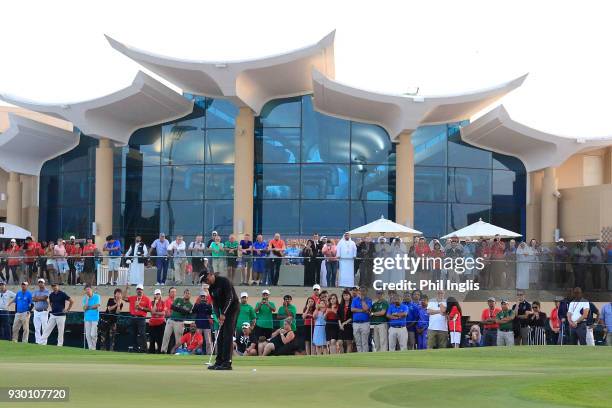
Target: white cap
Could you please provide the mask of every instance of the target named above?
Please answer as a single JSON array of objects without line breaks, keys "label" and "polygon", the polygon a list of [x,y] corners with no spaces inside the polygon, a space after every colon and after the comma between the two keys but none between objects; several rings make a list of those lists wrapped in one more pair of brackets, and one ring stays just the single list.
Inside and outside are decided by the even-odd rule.
[{"label": "white cap", "polygon": [[44,285],[45,281],[43,278],[40,278],[36,281],[39,283],[43,283]]},{"label": "white cap", "polygon": [[565,242],[564,238],[559,238],[557,242]]},{"label": "white cap", "polygon": [[270,291],[268,289],[264,289],[262,292],[262,294],[270,294]]},{"label": "white cap", "polygon": [[248,297],[248,293],[246,292],[241,292],[240,294],[240,298],[244,297]]},{"label": "white cap", "polygon": [[74,236],[70,236],[69,240],[70,238],[70,240],[74,240],[77,238]]},{"label": "white cap", "polygon": [[157,294],[161,295],[162,293],[160,289],[156,289],[154,292],[154,295],[158,295]]},{"label": "white cap", "polygon": [[16,239],[11,239],[10,243],[11,242],[12,243],[16,243]]},{"label": "white cap", "polygon": [[242,328],[245,328],[250,327],[250,323],[248,322],[243,322],[242,324]]},{"label": "white cap", "polygon": [[142,284],[138,284],[136,287],[136,289],[144,289],[144,286]]},{"label": "white cap", "polygon": [[212,231],[212,235],[218,235],[217,231]]},{"label": "white cap", "polygon": [[318,284],[314,284],[316,285],[313,285],[312,289],[314,290],[318,289],[319,291],[321,288],[322,287]]}]

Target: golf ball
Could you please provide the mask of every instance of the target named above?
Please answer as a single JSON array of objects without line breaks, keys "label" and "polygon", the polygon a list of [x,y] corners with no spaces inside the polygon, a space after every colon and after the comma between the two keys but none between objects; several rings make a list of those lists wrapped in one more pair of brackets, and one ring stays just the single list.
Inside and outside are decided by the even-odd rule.
[{"label": "golf ball", "polygon": [[252,369],[252,372],[256,372],[257,371],[254,367],[254,369]]}]

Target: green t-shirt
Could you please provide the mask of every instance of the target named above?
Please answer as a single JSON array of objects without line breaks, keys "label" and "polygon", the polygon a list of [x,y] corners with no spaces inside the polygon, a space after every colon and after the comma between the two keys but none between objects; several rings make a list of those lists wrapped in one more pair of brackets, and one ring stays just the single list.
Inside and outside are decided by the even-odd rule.
[{"label": "green t-shirt", "polygon": [[239,246],[239,242],[237,241],[232,242],[228,241],[227,240],[224,244],[224,248],[225,250],[231,250],[229,249],[236,250],[235,252],[229,252],[227,251],[226,254],[228,256],[233,256],[233,257],[237,256],[238,252],[237,250]]},{"label": "green t-shirt", "polygon": [[[510,309],[506,311],[500,311],[496,316],[496,318],[500,320],[507,317],[511,317],[515,315],[511,309]],[[510,321],[500,324],[499,327],[500,330],[512,330],[513,328],[513,322],[511,319]]]},{"label": "green t-shirt", "polygon": [[212,252],[212,257],[221,257],[224,255],[223,252],[223,244],[221,243],[214,242],[210,244],[211,254]]},{"label": "green t-shirt", "polygon": [[[382,300],[374,302],[370,310],[372,313],[384,311],[388,310],[389,304],[386,300],[382,299]],[[381,316],[371,316],[370,322],[373,324],[385,323],[387,322],[386,313]]]},{"label": "green t-shirt", "polygon": [[[186,300],[182,298],[178,298],[174,300],[173,305],[181,307],[186,309],[191,310],[193,306],[191,302]],[[180,321],[181,320],[188,319],[191,315],[191,313],[186,314],[178,312],[174,310],[173,309],[170,317],[172,320],[176,320]]]},{"label": "green t-shirt", "polygon": [[[274,303],[269,301],[268,304],[263,304],[259,310],[257,314],[257,320],[256,325],[261,328],[272,329],[273,327],[273,317],[272,308],[276,309]],[[257,302],[255,309],[259,306],[261,302]]]},{"label": "green t-shirt", "polygon": [[[284,305],[279,307],[277,311],[277,317],[279,320],[284,319],[290,316],[292,316],[293,317],[291,326],[293,331],[296,331],[297,323],[296,324],[297,314],[297,310],[295,306],[296,305],[290,304],[288,307],[288,312],[286,309]],[[282,322],[279,322],[279,328],[282,324]]]},{"label": "green t-shirt", "polygon": [[256,315],[253,307],[247,303],[246,305],[241,303],[239,313],[237,319],[236,328],[239,333],[242,328],[242,324],[245,322],[251,323],[256,317]]}]

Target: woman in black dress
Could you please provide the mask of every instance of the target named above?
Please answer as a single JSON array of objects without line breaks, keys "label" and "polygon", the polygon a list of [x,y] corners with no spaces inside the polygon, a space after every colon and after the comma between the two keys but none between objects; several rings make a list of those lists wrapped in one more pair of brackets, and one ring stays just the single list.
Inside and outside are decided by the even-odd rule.
[{"label": "woman in black dress", "polygon": [[328,305],[325,314],[326,325],[325,330],[326,334],[326,338],[330,352],[330,354],[334,354],[338,352],[338,343],[337,343],[339,336],[338,309],[339,307],[338,296],[333,292],[329,297]]},{"label": "woman in black dress", "polygon": [[313,240],[308,240],[301,252],[300,256],[303,258],[304,270],[304,275],[303,279],[304,283],[304,286],[311,286],[315,284],[316,257],[316,248]]},{"label": "woman in black dress", "polygon": [[338,353],[348,353],[352,352],[353,340],[352,315],[351,306],[352,298],[350,292],[345,289],[342,293],[342,299],[338,308],[338,313],[337,311],[339,329],[337,345],[338,345]]},{"label": "woman in black dress", "polygon": [[541,311],[540,304],[537,300],[532,303],[532,313],[528,317],[527,321],[530,329],[529,340],[529,345],[546,345],[546,332],[545,328],[547,320],[547,317],[545,313]]}]

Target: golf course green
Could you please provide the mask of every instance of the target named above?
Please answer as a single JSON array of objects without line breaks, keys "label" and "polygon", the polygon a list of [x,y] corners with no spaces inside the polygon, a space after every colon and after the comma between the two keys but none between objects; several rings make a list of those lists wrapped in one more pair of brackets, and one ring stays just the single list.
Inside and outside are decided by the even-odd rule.
[{"label": "golf course green", "polygon": [[[204,357],[95,352],[79,349],[0,342],[0,387],[70,387],[70,403],[18,403],[17,407],[57,405],[75,407],[224,407],[356,407],[415,407],[419,406],[478,407],[612,407],[612,347],[592,347],[558,346],[432,350],[390,353],[353,354],[315,357],[310,356],[235,358],[233,371],[206,371]],[[0,407],[12,404],[0,402]]]}]

